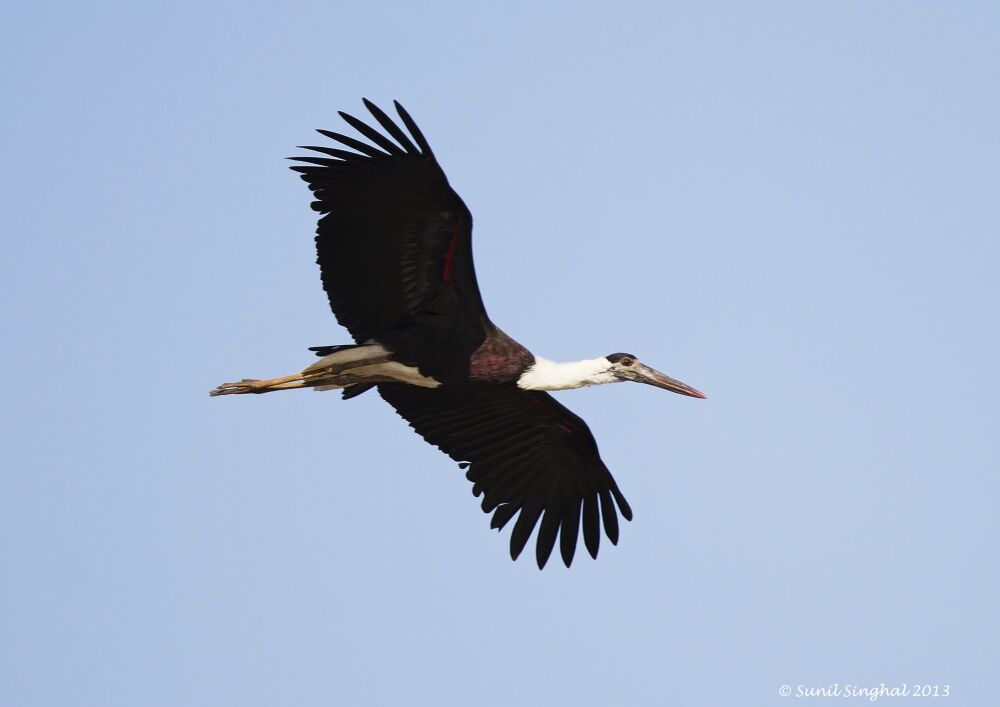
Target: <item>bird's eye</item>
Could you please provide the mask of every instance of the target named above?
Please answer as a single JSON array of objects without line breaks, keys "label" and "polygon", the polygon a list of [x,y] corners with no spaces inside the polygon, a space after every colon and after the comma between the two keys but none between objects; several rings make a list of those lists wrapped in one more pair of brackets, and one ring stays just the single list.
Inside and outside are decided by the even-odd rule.
[{"label": "bird's eye", "polygon": [[621,365],[626,366],[631,366],[633,363],[633,359],[632,359],[628,357],[623,357],[620,361]]}]

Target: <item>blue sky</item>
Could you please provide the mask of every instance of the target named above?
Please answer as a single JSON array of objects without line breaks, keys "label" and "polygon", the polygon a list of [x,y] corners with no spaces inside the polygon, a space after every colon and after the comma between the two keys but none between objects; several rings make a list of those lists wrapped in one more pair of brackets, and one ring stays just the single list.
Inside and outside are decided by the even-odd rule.
[{"label": "blue sky", "polygon": [[[1000,300],[1000,157],[999,12],[991,3],[904,3],[608,4],[330,3],[9,3],[0,32],[5,257],[1,260],[4,388],[0,434],[0,703],[7,705],[776,704],[825,700],[778,696],[779,686],[950,684],[949,705],[991,705],[997,655]],[[309,362],[308,346],[349,341],[329,313],[314,263],[309,193],[283,161],[321,127],[342,130],[336,110],[361,112],[361,97],[408,106],[473,215],[479,280],[492,319],[536,353],[565,361],[624,350],[708,393],[704,403],[643,386],[609,386],[558,395],[589,423],[635,514],[617,547],[539,572],[528,556],[513,564],[454,463],[419,439],[373,394],[351,401],[305,392],[210,400],[207,390],[224,380],[289,373]]]}]

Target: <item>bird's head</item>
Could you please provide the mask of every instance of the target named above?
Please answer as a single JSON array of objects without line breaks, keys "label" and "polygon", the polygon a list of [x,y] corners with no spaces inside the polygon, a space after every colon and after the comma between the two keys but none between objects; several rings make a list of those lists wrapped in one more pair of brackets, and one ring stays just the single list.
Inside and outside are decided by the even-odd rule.
[{"label": "bird's head", "polygon": [[666,375],[640,362],[634,354],[624,353],[614,353],[603,357],[607,364],[605,374],[614,378],[606,382],[630,381],[648,384],[684,395],[703,399],[707,397],[696,389]]},{"label": "bird's head", "polygon": [[696,398],[706,398],[701,392],[654,369],[641,363],[632,353],[614,353],[607,356],[575,362],[559,363],[538,357],[530,368],[522,374],[517,383],[522,389],[537,390],[562,390],[627,381],[644,383]]}]

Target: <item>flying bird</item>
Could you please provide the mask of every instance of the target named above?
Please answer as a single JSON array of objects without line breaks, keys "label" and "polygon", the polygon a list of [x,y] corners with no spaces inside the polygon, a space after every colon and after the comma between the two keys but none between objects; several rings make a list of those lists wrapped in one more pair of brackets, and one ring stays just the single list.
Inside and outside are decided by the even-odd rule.
[{"label": "flying bird", "polygon": [[339,389],[347,400],[374,388],[419,435],[460,463],[494,529],[502,529],[516,517],[510,537],[510,557],[517,559],[538,525],[534,551],[539,569],[547,563],[558,537],[562,559],[568,568],[574,556],[580,529],[589,555],[597,557],[602,529],[613,545],[619,538],[618,514],[631,521],[632,510],[600,456],[595,439],[585,422],[546,392],[625,381],[644,383],[695,398],[705,398],[701,392],[644,364],[628,352],[561,364],[535,355],[496,326],[487,315],[477,283],[472,256],[472,215],[447,179],[424,136],[404,107],[394,102],[402,126],[366,98],[364,104],[384,133],[344,111],[339,115],[369,142],[331,131],[318,130],[340,146],[300,146],[320,156],[297,157],[295,169],[316,197],[311,207],[320,214],[315,241],[323,286],[338,322],[350,332],[355,344],[312,347],[319,359],[296,374],[264,380],[248,379],[217,386],[210,395],[262,393],[300,388]]}]

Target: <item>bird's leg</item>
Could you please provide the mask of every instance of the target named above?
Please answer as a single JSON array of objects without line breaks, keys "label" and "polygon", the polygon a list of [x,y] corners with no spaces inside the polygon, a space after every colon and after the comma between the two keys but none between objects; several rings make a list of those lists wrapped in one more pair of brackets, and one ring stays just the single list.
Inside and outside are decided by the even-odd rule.
[{"label": "bird's leg", "polygon": [[398,382],[427,387],[437,387],[440,382],[420,374],[418,369],[392,360],[389,354],[381,345],[370,344],[332,353],[295,374],[263,380],[249,379],[223,384],[210,391],[211,396],[234,394],[256,394],[288,389],[309,388],[324,390],[343,388],[362,383],[387,383]]},{"label": "bird's leg", "polygon": [[220,385],[210,392],[211,396],[234,394],[264,393],[273,391],[299,388],[315,384],[305,382],[302,372],[291,375],[269,379],[258,380],[254,379],[244,379],[240,381]]}]

